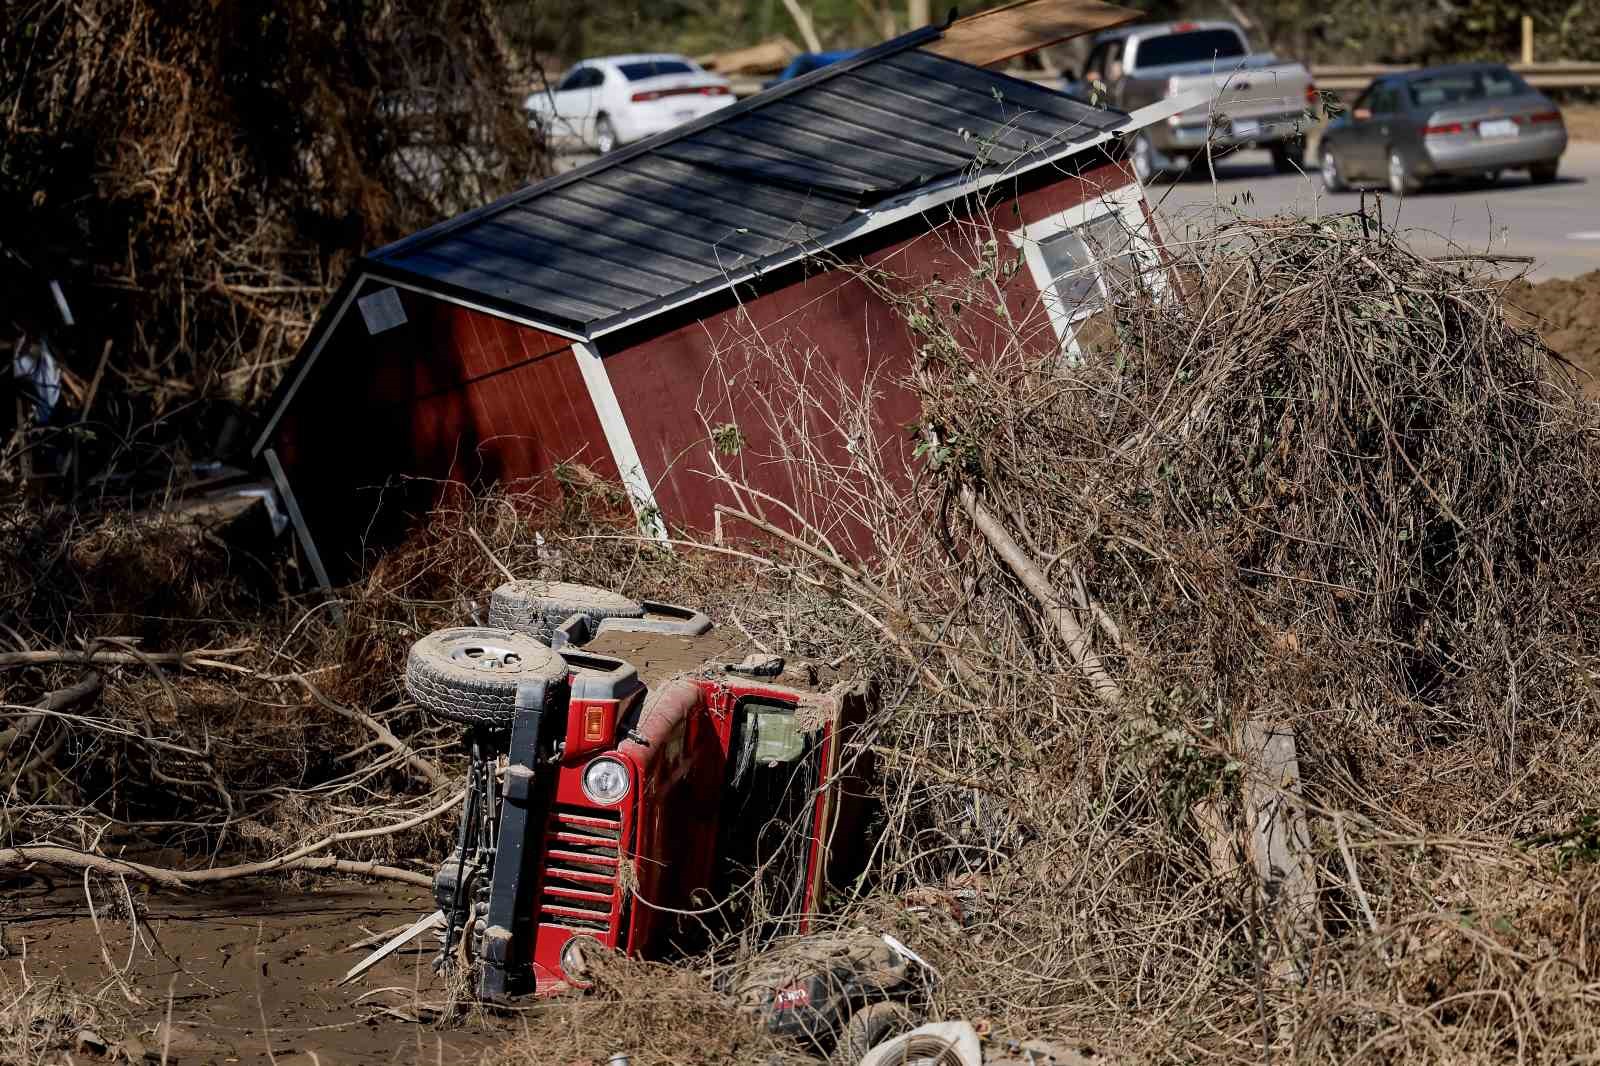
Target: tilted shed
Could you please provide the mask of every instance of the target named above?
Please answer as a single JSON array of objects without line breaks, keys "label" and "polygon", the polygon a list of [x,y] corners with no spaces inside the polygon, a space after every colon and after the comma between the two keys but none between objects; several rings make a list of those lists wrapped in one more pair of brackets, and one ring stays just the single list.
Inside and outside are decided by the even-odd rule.
[{"label": "tilted shed", "polygon": [[[321,317],[279,391],[256,445],[290,500],[307,553],[346,573],[364,545],[389,540],[429,503],[440,479],[489,484],[543,475],[575,462],[627,486],[647,532],[709,528],[725,489],[709,476],[712,427],[736,425],[750,457],[782,451],[782,427],[754,401],[763,360],[804,358],[843,383],[875,383],[874,433],[909,456],[914,443],[903,428],[917,415],[915,400],[895,383],[917,348],[898,311],[860,269],[880,266],[910,284],[961,268],[952,228],[977,222],[1000,234],[1028,263],[1006,294],[1022,314],[1043,304],[1054,328],[1049,343],[1073,348],[1073,317],[1055,283],[1064,263],[1081,268],[1070,284],[1080,287],[1099,267],[1075,235],[1107,217],[1141,230],[1148,222],[1141,191],[1121,159],[1123,137],[1177,109],[1177,101],[1133,115],[1092,107],[1040,86],[935,54],[938,28],[902,37],[381,248],[359,261]],[[780,462],[747,461],[740,476],[781,499],[813,491]],[[727,388],[728,373],[746,375],[739,390]]]}]

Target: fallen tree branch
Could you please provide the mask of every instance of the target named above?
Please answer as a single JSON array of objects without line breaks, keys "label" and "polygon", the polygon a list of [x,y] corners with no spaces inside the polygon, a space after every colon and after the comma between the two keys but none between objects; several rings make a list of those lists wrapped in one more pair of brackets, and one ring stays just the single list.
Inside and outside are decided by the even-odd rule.
[{"label": "fallen tree branch", "polygon": [[457,808],[463,795],[458,792],[438,806],[395,824],[335,833],[283,855],[257,862],[199,870],[179,870],[154,866],[53,845],[25,846],[0,849],[0,869],[24,867],[35,863],[121,875],[174,888],[298,870],[355,874],[405,882],[426,887],[433,883],[428,875],[377,864],[314,854],[338,844],[392,834],[414,828]]},{"label": "fallen tree branch", "polygon": [[220,659],[238,655],[253,649],[254,645],[241,645],[219,649],[201,649],[183,652],[153,653],[118,651],[83,651],[68,649],[53,649],[0,653],[0,668],[60,664],[103,665],[147,665],[151,663],[176,664],[183,667],[206,666],[234,670],[242,669],[235,664],[219,662]]},{"label": "fallen tree branch", "polygon": [[1064,641],[1068,655],[1087,679],[1096,697],[1109,706],[1121,703],[1124,694],[1121,687],[1105,668],[1071,609],[1063,605],[1063,599],[1038,566],[997,519],[981,504],[971,487],[963,484],[959,492],[961,503],[975,526],[995,552],[1035,598]]},{"label": "fallen tree branch", "polygon": [[375,718],[366,712],[339,704],[328,697],[305,675],[296,673],[269,678],[274,681],[290,681],[299,685],[321,706],[349,720],[357,722],[370,730],[378,741],[403,757],[406,764],[436,787],[442,787],[448,784],[447,776],[436,764],[424,758]]},{"label": "fallen tree branch", "polygon": [[101,686],[101,680],[98,674],[86,674],[71,686],[49,692],[34,705],[39,713],[25,715],[17,725],[0,731],[0,749],[8,750],[39,727],[48,715],[78,703],[98,692]]},{"label": "fallen tree branch", "polygon": [[961,680],[981,690],[987,687],[974,668],[958,653],[942,644],[927,625],[911,617],[906,610],[869,578],[838,556],[827,552],[750,513],[722,504],[715,504],[715,512],[737,519],[773,536],[807,554],[837,571],[853,591],[878,603],[930,645],[936,645]]},{"label": "fallen tree branch", "polygon": [[429,875],[380,864],[325,856],[310,856],[282,862],[276,860],[200,871],[184,871],[152,866],[57,846],[26,846],[0,850],[0,868],[16,868],[36,864],[124,876],[170,888],[184,888],[199,884],[279,872],[304,871],[367,876],[430,888],[432,880]]}]

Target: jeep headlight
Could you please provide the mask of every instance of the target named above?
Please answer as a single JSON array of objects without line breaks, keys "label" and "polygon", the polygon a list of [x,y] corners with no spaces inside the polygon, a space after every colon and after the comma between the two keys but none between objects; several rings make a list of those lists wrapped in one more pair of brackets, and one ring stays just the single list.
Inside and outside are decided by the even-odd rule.
[{"label": "jeep headlight", "polygon": [[591,761],[584,771],[582,782],[584,792],[592,802],[602,805],[614,805],[626,797],[630,787],[630,774],[628,768],[621,760],[608,756],[604,756]]},{"label": "jeep headlight", "polygon": [[590,983],[587,972],[591,961],[595,955],[604,950],[601,944],[592,937],[580,934],[569,939],[560,952],[559,963],[563,975],[569,983],[577,987],[587,988]]}]

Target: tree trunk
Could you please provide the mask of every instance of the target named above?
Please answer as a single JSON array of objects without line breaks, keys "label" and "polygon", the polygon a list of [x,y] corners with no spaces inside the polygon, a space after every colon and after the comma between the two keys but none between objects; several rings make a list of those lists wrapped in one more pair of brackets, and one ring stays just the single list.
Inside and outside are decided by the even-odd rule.
[{"label": "tree trunk", "polygon": [[812,52],[820,52],[824,50],[817,35],[810,15],[801,6],[798,0],[781,0],[793,20],[808,50]]}]

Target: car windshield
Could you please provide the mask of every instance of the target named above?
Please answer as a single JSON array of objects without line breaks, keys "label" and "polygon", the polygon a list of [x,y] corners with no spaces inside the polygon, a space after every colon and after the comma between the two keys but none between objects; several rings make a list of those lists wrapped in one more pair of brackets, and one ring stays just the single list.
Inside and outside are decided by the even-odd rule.
[{"label": "car windshield", "polygon": [[1174,34],[1143,39],[1139,43],[1136,57],[1139,67],[1161,66],[1243,56],[1247,53],[1244,44],[1238,34],[1226,29],[1213,29]]},{"label": "car windshield", "polygon": [[1408,89],[1414,105],[1418,107],[1434,107],[1469,101],[1514,96],[1526,91],[1526,87],[1514,73],[1504,68],[1444,73],[1417,78],[1409,82]]},{"label": "car windshield", "polygon": [[695,73],[694,69],[687,61],[672,59],[657,59],[622,63],[617,66],[628,81],[636,81],[666,75],[689,74]]}]

